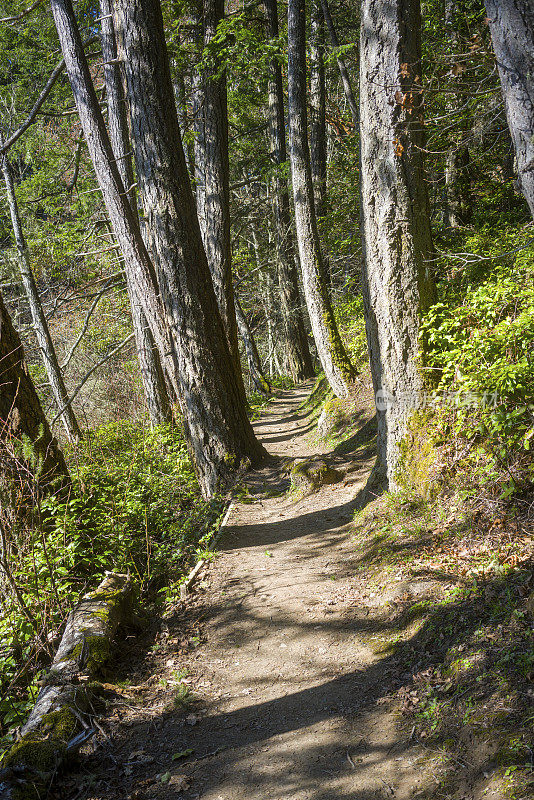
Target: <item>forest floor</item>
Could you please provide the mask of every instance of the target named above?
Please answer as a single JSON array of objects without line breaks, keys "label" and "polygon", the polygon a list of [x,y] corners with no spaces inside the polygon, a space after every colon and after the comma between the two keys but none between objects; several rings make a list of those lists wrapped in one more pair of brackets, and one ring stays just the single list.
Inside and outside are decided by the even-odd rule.
[{"label": "forest floor", "polygon": [[[441,590],[433,580],[399,580],[392,577],[389,585],[371,585],[354,542],[353,515],[374,459],[374,429],[368,394],[362,389],[359,432],[339,448],[312,441],[313,424],[302,405],[311,390],[309,386],[280,393],[254,427],[272,457],[262,469],[249,473],[234,505],[215,557],[184,604],[179,603],[141,635],[127,637],[110,675],[108,712],[78,771],[65,777],[57,796],[87,800],[246,800],[379,800],[435,797],[438,780],[428,749],[414,736],[415,726],[402,712],[408,702],[402,691],[421,666],[407,650],[405,656],[379,646],[389,617],[383,602],[426,596]],[[288,490],[287,460],[321,454],[343,475],[341,480],[304,496]],[[409,624],[400,637],[408,640],[416,634]]]}]

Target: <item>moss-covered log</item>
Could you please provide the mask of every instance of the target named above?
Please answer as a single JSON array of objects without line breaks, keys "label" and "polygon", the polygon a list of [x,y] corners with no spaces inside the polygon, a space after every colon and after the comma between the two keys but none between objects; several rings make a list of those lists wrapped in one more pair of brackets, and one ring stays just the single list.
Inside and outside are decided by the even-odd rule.
[{"label": "moss-covered log", "polygon": [[127,576],[109,573],[96,590],[84,596],[70,614],[60,645],[50,669],[45,678],[33,709],[26,723],[21,729],[19,739],[4,756],[0,770],[0,797],[4,800],[25,800],[46,796],[51,781],[62,763],[73,752],[96,730],[93,725],[94,705],[99,693],[99,684],[95,682],[111,651],[111,642],[119,624],[131,618],[132,584]]}]

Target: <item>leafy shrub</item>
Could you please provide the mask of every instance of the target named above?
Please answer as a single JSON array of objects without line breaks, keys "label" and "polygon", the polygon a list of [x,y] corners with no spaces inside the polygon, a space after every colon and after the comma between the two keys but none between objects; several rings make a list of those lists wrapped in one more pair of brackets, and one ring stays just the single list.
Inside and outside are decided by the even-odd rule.
[{"label": "leafy shrub", "polygon": [[207,502],[202,499],[180,427],[167,425],[151,430],[138,423],[124,421],[109,424],[89,433],[85,441],[68,454],[74,487],[68,503],[50,496],[39,503],[37,524],[12,524],[8,531],[10,572],[16,592],[2,574],[0,586],[2,610],[0,622],[0,732],[23,717],[35,692],[37,678],[52,656],[61,627],[70,608],[87,589],[97,584],[106,570],[130,572],[142,590],[165,591],[165,585],[178,580],[199,549],[205,549],[221,506],[220,501]]},{"label": "leafy shrub", "polygon": [[[443,438],[450,436],[471,441],[473,454],[482,450],[490,453],[496,466],[507,467],[530,448],[534,430],[534,250],[530,225],[523,228],[506,228],[500,237],[486,231],[469,237],[463,246],[472,253],[483,251],[490,260],[469,259],[463,269],[452,274],[452,278],[444,288],[443,299],[430,310],[423,323],[423,334],[428,348],[425,366],[429,384],[436,388],[438,396],[447,398],[435,419]],[[517,489],[518,481],[512,476],[510,491]],[[494,251],[502,254],[492,262],[491,257]],[[532,478],[531,469],[527,466],[526,479]]]}]

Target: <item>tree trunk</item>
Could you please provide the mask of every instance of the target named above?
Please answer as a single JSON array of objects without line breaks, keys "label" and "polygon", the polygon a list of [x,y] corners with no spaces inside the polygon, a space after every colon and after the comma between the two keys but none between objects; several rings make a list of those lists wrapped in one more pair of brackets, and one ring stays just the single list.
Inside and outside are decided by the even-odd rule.
[{"label": "tree trunk", "polygon": [[[1,472],[3,478],[15,477],[20,474],[21,483],[26,483],[29,473],[41,489],[49,492],[55,488],[67,491],[70,486],[70,476],[62,453],[52,435],[33,383],[29,375],[25,364],[22,344],[19,336],[15,330],[0,294],[0,356],[2,383],[0,394],[0,437],[6,448],[2,456]],[[23,453],[19,459],[17,451],[22,450],[25,439],[29,440],[39,461],[39,468]]]},{"label": "tree trunk", "polygon": [[[163,268],[165,305],[159,296],[155,271],[131,208],[125,194],[82,46],[71,0],[52,0],[52,8],[68,73],[88,147],[116,237],[157,346],[167,375],[171,380],[183,412],[186,436],[204,496],[212,496],[220,482],[231,478],[236,467],[246,458],[257,461],[264,452],[256,440],[244,409],[238,404],[239,393],[235,387],[233,366],[224,335],[200,236],[180,138],[164,41],[160,4],[148,3],[151,16],[141,30],[148,37],[140,43],[125,35],[125,48],[138,70],[130,69],[129,91],[132,102],[137,146],[138,176],[158,175],[158,184],[146,181],[145,200],[149,209],[149,227],[156,242],[154,250]],[[132,90],[132,73],[139,79],[140,61],[144,66],[149,89]],[[175,187],[176,160],[188,180]],[[122,30],[130,34],[130,20],[127,8],[122,10]],[[144,21],[145,2],[133,10]],[[141,29],[133,23],[133,34]],[[167,130],[169,118],[173,129]]]},{"label": "tree trunk", "polygon": [[319,0],[312,0],[310,50],[311,71],[310,76],[310,145],[312,176],[316,213],[318,220],[324,217],[325,212],[327,181],[327,150],[326,127],[326,93],[324,59],[324,22]]},{"label": "tree trunk", "polygon": [[345,397],[348,393],[349,385],[356,375],[344,348],[336,323],[326,283],[324,264],[317,228],[307,133],[306,93],[305,0],[289,0],[288,13],[288,61],[290,156],[297,236],[305,296],[318,355],[331,388],[338,397]]},{"label": "tree trunk", "polygon": [[[353,90],[348,70],[344,58],[339,53],[335,56],[341,78],[346,99],[350,110],[355,133],[358,129],[359,125],[359,114],[358,105]],[[325,21],[332,47],[339,48],[339,41],[329,7],[328,0],[320,0]]]},{"label": "tree trunk", "polygon": [[29,251],[22,227],[15,190],[12,171],[7,154],[2,159],[2,167],[11,219],[18,255],[18,259],[22,282],[29,304],[33,326],[36,336],[41,356],[58,410],[64,409],[60,417],[68,438],[72,442],[81,441],[82,435],[77,419],[70,403],[68,394],[39,294],[34,275],[31,267]]},{"label": "tree trunk", "polygon": [[[298,283],[298,274],[293,244],[288,185],[287,177],[282,172],[287,163],[284,102],[281,67],[278,59],[273,59],[271,63],[268,90],[268,128],[271,157],[278,169],[271,186],[274,218],[276,254],[280,295],[280,308],[283,321],[283,327],[286,361],[291,376],[296,383],[314,376],[313,362],[310,353],[301,306],[301,301]],[[279,34],[277,0],[265,0],[268,35],[270,39],[277,39]]]},{"label": "tree trunk", "polygon": [[220,60],[214,55],[213,42],[219,23],[224,19],[224,0],[202,0],[202,42],[205,53],[209,51],[209,66],[203,68],[197,80],[195,91],[196,123],[195,162],[197,166],[196,179],[201,208],[199,218],[204,246],[220,312],[231,354],[235,363],[237,381],[245,397],[237,339],[237,327],[233,293],[230,221],[227,86],[226,75],[221,69]]},{"label": "tree trunk", "polygon": [[508,124],[513,141],[517,160],[518,182],[529,206],[531,214],[534,220],[534,7],[531,0],[484,0],[502,88]]},{"label": "tree trunk", "polygon": [[432,248],[428,201],[422,158],[423,134],[421,84],[420,0],[364,0],[362,9],[361,38],[360,109],[362,153],[362,205],[363,285],[367,334],[374,387],[377,394],[378,431],[378,466],[393,488],[398,459],[398,444],[404,433],[408,416],[418,404],[423,385],[419,361],[419,320],[421,311],[434,301],[434,287],[430,272]]},{"label": "tree trunk", "polygon": [[248,364],[251,381],[256,390],[265,395],[271,394],[271,388],[263,373],[263,369],[253,334],[245,314],[240,304],[236,294],[234,293],[235,310],[239,333],[243,343]]},{"label": "tree trunk", "polygon": [[[458,89],[450,94],[447,106],[450,115],[456,117],[457,122],[446,154],[445,165],[445,199],[443,219],[445,226],[456,228],[462,227],[469,221],[471,209],[470,184],[470,155],[466,142],[471,131],[472,121],[470,112],[465,110],[468,99],[465,91]],[[461,52],[461,35],[467,32],[463,13],[458,6],[457,0],[445,0],[445,31],[452,44],[455,52]]]},{"label": "tree trunk", "polygon": [[[118,62],[118,48],[114,24],[112,17],[112,0],[100,0],[101,36],[108,111],[108,127],[113,151],[123,184],[128,190],[128,197],[133,216],[137,218],[137,202],[134,184],[134,175],[124,89],[120,66]],[[156,426],[172,419],[172,412],[159,355],[151,332],[140,302],[136,297],[134,288],[129,271],[126,271],[126,283],[130,302],[136,347],[144,392],[151,423]]]},{"label": "tree trunk", "polygon": [[257,464],[265,452],[255,437],[246,410],[244,391],[229,347],[217,302],[205,253],[182,145],[166,48],[160,0],[141,0],[134,6],[126,0],[116,2],[127,58],[125,67],[129,98],[135,160],[141,198],[147,220],[152,254],[157,265],[163,301],[179,353],[180,398],[189,435],[205,486],[211,492],[215,490],[219,478],[231,475],[234,468],[246,459]]},{"label": "tree trunk", "polygon": [[444,225],[453,228],[463,227],[469,221],[470,213],[470,184],[469,177],[470,157],[468,148],[460,142],[454,142],[448,150],[446,155],[445,172],[445,202]]}]

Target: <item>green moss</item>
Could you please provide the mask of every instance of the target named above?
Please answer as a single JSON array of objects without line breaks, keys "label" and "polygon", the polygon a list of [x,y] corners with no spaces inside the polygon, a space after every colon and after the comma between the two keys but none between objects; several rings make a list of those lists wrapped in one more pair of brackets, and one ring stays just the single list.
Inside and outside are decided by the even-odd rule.
[{"label": "green moss", "polygon": [[297,489],[304,488],[316,488],[322,485],[336,483],[341,479],[341,474],[321,460],[304,460],[296,463],[292,466],[290,473],[292,486]]},{"label": "green moss", "polygon": [[437,460],[437,452],[434,438],[429,434],[427,414],[415,413],[411,418],[408,424],[407,431],[399,447],[400,455],[396,479],[400,487],[416,494],[427,502],[432,501],[438,493],[439,489],[436,466]]}]

